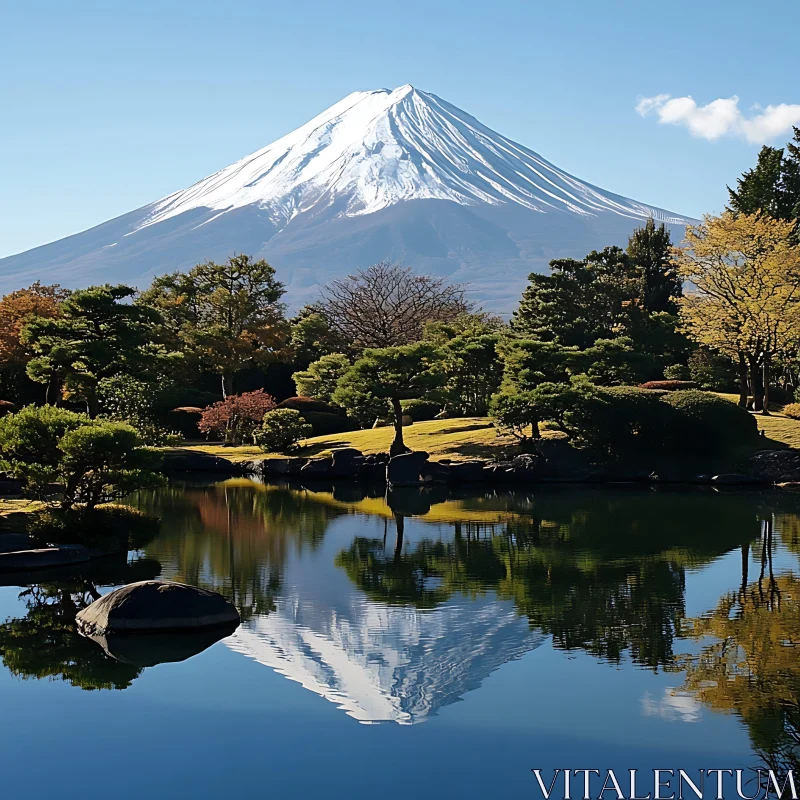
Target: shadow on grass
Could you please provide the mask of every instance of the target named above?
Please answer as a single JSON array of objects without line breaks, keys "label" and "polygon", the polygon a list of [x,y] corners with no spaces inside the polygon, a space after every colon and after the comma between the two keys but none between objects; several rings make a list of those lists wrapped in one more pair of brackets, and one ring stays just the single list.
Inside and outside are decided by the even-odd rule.
[{"label": "shadow on grass", "polygon": [[419,436],[436,436],[452,434],[461,434],[473,431],[491,429],[493,426],[492,422],[486,423],[476,423],[465,426],[454,426],[446,428],[440,428],[430,431],[421,432],[415,431]]}]

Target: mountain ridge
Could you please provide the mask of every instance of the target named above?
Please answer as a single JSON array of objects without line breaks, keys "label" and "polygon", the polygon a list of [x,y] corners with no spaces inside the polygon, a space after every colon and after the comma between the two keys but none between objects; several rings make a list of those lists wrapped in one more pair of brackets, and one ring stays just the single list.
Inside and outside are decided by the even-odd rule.
[{"label": "mountain ridge", "polygon": [[543,271],[552,258],[580,256],[609,244],[623,244],[633,228],[651,216],[679,232],[689,218],[603,190],[573,177],[528,148],[508,139],[443,99],[407,84],[403,87],[353,93],[278,140],[184,189],[79,234],[0,260],[0,292],[40,279],[71,287],[112,280],[143,286],[155,275],[242,252],[269,259],[286,285],[289,305],[294,308],[312,299],[319,285],[387,257],[419,269],[470,283],[472,296],[490,310],[508,313],[516,302],[530,272]]}]

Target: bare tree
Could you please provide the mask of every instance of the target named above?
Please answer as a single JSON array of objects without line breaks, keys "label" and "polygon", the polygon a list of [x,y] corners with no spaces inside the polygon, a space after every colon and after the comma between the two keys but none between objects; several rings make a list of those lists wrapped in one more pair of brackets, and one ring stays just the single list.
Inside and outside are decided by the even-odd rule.
[{"label": "bare tree", "polygon": [[361,349],[369,347],[378,348],[410,344],[421,339],[424,325],[430,322],[449,322],[472,310],[474,305],[466,300],[463,285],[447,283],[444,279],[414,273],[411,268],[387,261],[383,261],[330,284],[322,289],[322,298],[314,308],[326,318],[332,332],[349,346]]}]

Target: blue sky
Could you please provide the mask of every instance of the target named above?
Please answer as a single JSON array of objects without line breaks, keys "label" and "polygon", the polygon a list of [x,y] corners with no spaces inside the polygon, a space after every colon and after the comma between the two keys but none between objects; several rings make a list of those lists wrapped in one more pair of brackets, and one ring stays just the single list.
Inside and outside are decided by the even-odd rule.
[{"label": "blue sky", "polygon": [[[600,0],[541,2],[514,0],[405,0],[396,4],[370,1],[262,0],[118,2],[7,0],[0,14],[0,257],[74,233],[185,187],[293,129],[352,91],[411,84],[439,95],[583,179],[633,198],[693,216],[721,210],[726,198],[725,186],[753,163],[762,140],[783,144],[788,135],[769,138],[769,131],[786,126],[800,100],[797,58],[798,0],[743,0],[655,3]],[[737,95],[739,108],[729,103],[698,111],[684,100],[670,104],[665,96],[694,98],[698,107]],[[765,117],[752,107],[789,105]]]}]

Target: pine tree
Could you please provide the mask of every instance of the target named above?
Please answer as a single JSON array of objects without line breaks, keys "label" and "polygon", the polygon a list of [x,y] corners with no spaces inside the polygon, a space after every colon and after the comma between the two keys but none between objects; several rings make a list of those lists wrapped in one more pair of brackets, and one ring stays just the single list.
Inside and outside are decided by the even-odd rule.
[{"label": "pine tree", "polygon": [[644,227],[636,229],[631,236],[626,251],[628,256],[641,274],[642,288],[642,304],[646,313],[664,312],[677,313],[676,299],[682,295],[682,282],[672,262],[672,246],[670,232],[663,223],[656,227],[653,218],[649,218]]}]

